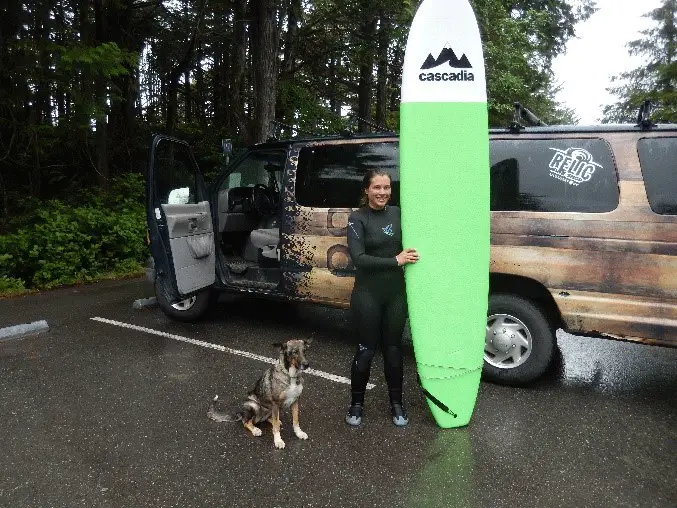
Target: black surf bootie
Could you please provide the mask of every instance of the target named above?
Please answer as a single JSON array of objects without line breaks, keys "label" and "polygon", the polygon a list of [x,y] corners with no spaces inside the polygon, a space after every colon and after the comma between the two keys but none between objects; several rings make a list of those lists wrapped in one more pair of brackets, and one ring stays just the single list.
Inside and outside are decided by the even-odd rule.
[{"label": "black surf bootie", "polygon": [[361,425],[362,420],[363,404],[351,404],[351,405],[345,418],[345,423],[352,427],[357,427]]},{"label": "black surf bootie", "polygon": [[401,403],[393,403],[391,406],[392,419],[395,426],[402,427],[406,427],[409,422],[408,417],[406,411]]}]

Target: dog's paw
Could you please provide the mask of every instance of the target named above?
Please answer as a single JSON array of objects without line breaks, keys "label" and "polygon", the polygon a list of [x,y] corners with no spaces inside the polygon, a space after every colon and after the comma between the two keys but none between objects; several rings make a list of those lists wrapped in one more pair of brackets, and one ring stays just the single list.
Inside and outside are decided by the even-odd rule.
[{"label": "dog's paw", "polygon": [[258,437],[262,435],[262,431],[260,428],[256,427],[252,427],[251,432],[253,435],[254,436]]},{"label": "dog's paw", "polygon": [[306,440],[308,439],[308,435],[303,431],[299,428],[295,428],[294,430],[295,434],[298,438],[302,440]]},{"label": "dog's paw", "polygon": [[274,443],[276,448],[279,449],[284,449],[285,447],[285,443],[281,438],[277,437],[275,437],[275,439]]}]

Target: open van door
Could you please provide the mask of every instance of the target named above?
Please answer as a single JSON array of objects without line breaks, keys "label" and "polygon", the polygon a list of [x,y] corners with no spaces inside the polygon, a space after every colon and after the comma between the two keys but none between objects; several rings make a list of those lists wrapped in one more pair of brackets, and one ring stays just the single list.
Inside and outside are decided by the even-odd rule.
[{"label": "open van door", "polygon": [[177,319],[196,320],[208,307],[210,289],[215,281],[215,243],[212,217],[209,199],[203,178],[187,143],[161,135],[156,135],[152,140],[149,167],[146,184],[147,208],[147,220],[151,251],[155,263],[156,277],[155,284],[158,301],[164,312]]}]

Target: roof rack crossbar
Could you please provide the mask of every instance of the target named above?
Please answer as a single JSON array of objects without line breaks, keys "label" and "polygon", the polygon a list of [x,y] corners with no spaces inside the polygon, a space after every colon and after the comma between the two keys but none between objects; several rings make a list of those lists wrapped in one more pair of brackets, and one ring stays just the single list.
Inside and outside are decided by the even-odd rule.
[{"label": "roof rack crossbar", "polygon": [[637,121],[637,126],[645,130],[649,130],[657,125],[650,119],[653,109],[653,104],[651,100],[647,99],[640,107],[638,114]]},{"label": "roof rack crossbar", "polygon": [[513,121],[509,127],[512,132],[519,132],[526,127],[521,123],[523,119],[533,126],[549,126],[528,109],[523,106],[519,102],[515,102],[514,107],[515,109]]},{"label": "roof rack crossbar", "polygon": [[352,128],[356,123],[361,122],[377,130],[377,132],[388,133],[394,133],[394,131],[383,126],[354,114],[350,114],[349,117],[349,121],[345,132],[350,133]]},{"label": "roof rack crossbar", "polygon": [[277,120],[271,120],[269,123],[269,131],[272,131],[272,135],[269,135],[269,140],[276,141],[280,139],[281,130],[284,128],[288,130],[292,133],[292,137],[294,136],[294,132],[298,134],[304,134],[315,137],[319,137],[320,134],[304,130],[299,128],[282,122]]}]

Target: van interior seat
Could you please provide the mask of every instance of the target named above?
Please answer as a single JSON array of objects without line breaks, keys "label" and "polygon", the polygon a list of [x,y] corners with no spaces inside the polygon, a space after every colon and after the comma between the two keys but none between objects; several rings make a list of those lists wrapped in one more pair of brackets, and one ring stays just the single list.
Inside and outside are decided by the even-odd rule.
[{"label": "van interior seat", "polygon": [[218,224],[220,233],[227,232],[250,231],[257,228],[259,222],[252,214],[246,213],[240,210],[234,212],[229,209],[229,189],[224,189],[219,191],[218,196]]},{"label": "van interior seat", "polygon": [[279,221],[279,216],[276,214],[268,216],[262,219],[257,219],[254,213],[245,213],[236,206],[235,212],[229,208],[229,189],[221,189],[218,194],[218,220],[220,232],[250,232],[244,247],[242,256],[245,260],[256,263],[259,259],[259,251],[263,257],[273,260],[277,260],[280,240]]},{"label": "van interior seat", "polygon": [[280,239],[279,228],[268,228],[266,229],[258,229],[251,232],[250,239],[251,244],[257,249],[261,249],[262,256],[271,259],[277,259],[277,251]]}]

